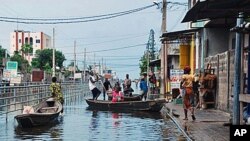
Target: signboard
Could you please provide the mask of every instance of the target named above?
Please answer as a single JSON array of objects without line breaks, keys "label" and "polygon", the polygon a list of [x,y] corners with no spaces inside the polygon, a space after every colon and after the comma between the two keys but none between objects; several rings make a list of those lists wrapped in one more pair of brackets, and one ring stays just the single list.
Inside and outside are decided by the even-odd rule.
[{"label": "signboard", "polygon": [[179,44],[170,44],[168,48],[168,55],[180,55],[180,49]]},{"label": "signboard", "polygon": [[3,73],[3,78],[9,79],[13,77],[16,77],[17,75],[17,70],[4,70]]},{"label": "signboard", "polygon": [[17,76],[18,62],[14,61],[7,61],[6,65],[6,69],[8,72],[9,73],[10,71],[10,76],[6,77],[7,78],[16,77]]},{"label": "signboard", "polygon": [[82,77],[82,73],[75,73],[74,75],[74,79],[81,79]]},{"label": "signboard", "polygon": [[13,77],[10,79],[10,83],[13,84],[20,84],[22,79],[20,76],[18,77]]},{"label": "signboard", "polygon": [[3,72],[3,78],[9,78],[7,79],[11,78],[11,71],[5,70]]},{"label": "signboard", "polygon": [[14,61],[8,61],[6,65],[6,69],[9,70],[17,70],[18,66],[18,62]]},{"label": "signboard", "polygon": [[171,69],[170,72],[170,87],[171,89],[176,88],[180,88],[180,84],[183,73],[184,73],[182,69]]}]

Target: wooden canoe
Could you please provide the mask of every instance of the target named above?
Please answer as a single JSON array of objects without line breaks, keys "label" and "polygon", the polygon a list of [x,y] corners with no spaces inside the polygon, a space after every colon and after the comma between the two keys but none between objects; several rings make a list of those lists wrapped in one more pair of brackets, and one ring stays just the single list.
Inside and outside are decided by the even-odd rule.
[{"label": "wooden canoe", "polygon": [[146,111],[159,112],[162,108],[165,102],[167,101],[164,99],[159,99],[143,101],[131,101],[115,102],[100,100],[85,99],[90,108],[94,109],[107,110],[121,110],[138,111]]},{"label": "wooden canoe", "polygon": [[37,107],[35,108],[34,109],[34,113],[24,114],[16,115],[15,118],[17,121],[19,126],[24,127],[22,128],[27,128],[36,126],[45,125],[50,123],[56,121],[59,115],[62,110],[62,104],[52,98],[50,98],[48,99],[43,101],[34,107]]},{"label": "wooden canoe", "polygon": [[[141,101],[142,99],[142,95],[134,95],[130,96],[124,96],[124,101]],[[112,94],[108,94],[108,100],[112,100]]]}]

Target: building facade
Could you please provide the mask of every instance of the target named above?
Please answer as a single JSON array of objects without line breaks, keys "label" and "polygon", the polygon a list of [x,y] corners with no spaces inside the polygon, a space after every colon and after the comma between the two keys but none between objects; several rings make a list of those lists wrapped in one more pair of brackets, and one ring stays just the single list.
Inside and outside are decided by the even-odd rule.
[{"label": "building facade", "polygon": [[22,54],[29,62],[30,64],[35,55],[36,50],[41,50],[47,48],[51,48],[51,37],[42,32],[32,32],[20,30],[15,30],[15,31],[10,33],[10,53],[12,54],[16,51],[20,51],[22,47],[24,44],[28,44],[32,46],[33,50],[33,52],[29,54],[25,55],[26,54]]}]

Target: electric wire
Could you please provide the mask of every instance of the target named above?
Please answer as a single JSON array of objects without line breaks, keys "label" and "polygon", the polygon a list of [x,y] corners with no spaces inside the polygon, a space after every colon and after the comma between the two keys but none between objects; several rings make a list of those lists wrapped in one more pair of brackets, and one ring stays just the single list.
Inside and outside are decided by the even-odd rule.
[{"label": "electric wire", "polygon": [[[23,18],[5,17],[0,17],[0,21],[5,22],[10,22],[26,24],[61,24],[78,23],[89,22],[102,20],[109,19],[125,15],[141,11],[154,6],[154,4],[140,8],[135,9],[122,12],[115,13],[102,15],[87,17],[72,18],[62,19],[41,19],[35,18],[37,19],[31,18]],[[49,22],[39,22],[40,20],[45,21],[51,21]],[[85,19],[87,20],[84,20]]]},{"label": "electric wire", "polygon": [[[119,12],[109,14],[105,14],[94,16],[81,17],[63,18],[25,18],[11,17],[1,16],[0,19],[1,22],[20,23],[25,24],[63,24],[80,23],[89,22],[102,20],[109,19],[125,15],[141,11],[152,7],[156,5],[155,4],[153,4],[147,6],[135,9]],[[187,3],[173,2],[167,2],[167,4],[173,4],[169,6],[171,8],[176,5],[185,6],[187,6]],[[158,5],[163,2],[159,2],[157,5]]]}]

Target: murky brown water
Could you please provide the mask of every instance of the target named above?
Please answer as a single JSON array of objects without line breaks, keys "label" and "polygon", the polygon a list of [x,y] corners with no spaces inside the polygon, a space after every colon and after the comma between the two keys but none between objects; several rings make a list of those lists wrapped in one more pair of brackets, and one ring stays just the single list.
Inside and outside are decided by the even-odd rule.
[{"label": "murky brown water", "polygon": [[182,135],[176,127],[172,121],[165,119],[165,121],[160,113],[134,112],[117,112],[105,111],[89,110],[87,105],[85,101],[78,99],[73,99],[75,100],[66,103],[64,107],[64,115],[59,118],[57,123],[55,123],[52,125],[37,127],[29,129],[23,129],[18,127],[16,122],[13,117],[14,115],[9,115],[7,125],[5,121],[5,117],[0,117],[0,140],[3,141],[28,140],[51,140],[86,141],[92,140],[101,141],[115,140],[120,141],[126,140],[130,141],[145,140],[155,141],[162,140],[178,140]]}]

